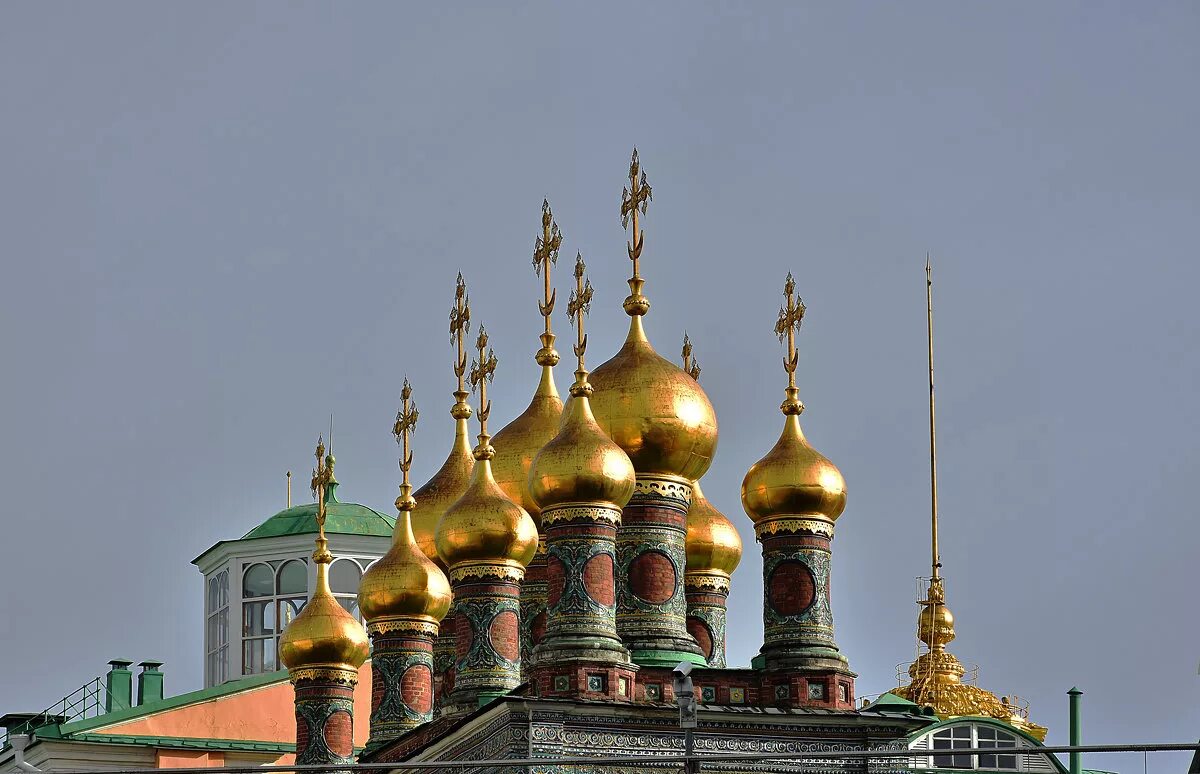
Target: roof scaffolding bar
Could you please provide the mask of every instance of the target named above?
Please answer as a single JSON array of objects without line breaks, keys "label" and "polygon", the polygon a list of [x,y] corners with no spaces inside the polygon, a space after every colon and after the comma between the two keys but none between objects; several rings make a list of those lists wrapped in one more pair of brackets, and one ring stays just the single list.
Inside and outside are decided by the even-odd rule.
[{"label": "roof scaffolding bar", "polygon": [[[1200,743],[1160,743],[1156,744],[1057,746],[1030,748],[1007,748],[985,747],[957,748],[951,751],[892,749],[782,753],[735,753],[659,756],[553,757],[459,761],[384,762],[337,764],[293,764],[184,768],[171,768],[172,774],[262,774],[266,772],[293,772],[297,774],[346,772],[453,770],[483,768],[508,768],[574,765],[595,767],[599,765],[644,766],[683,765],[689,762],[709,763],[785,761],[795,765],[810,761],[846,759],[901,758],[926,758],[935,754],[974,755],[980,754],[1033,755],[1069,753],[1191,752],[1200,751]],[[162,769],[103,769],[110,774],[161,774]],[[96,774],[100,769],[57,769],[55,774]]]}]

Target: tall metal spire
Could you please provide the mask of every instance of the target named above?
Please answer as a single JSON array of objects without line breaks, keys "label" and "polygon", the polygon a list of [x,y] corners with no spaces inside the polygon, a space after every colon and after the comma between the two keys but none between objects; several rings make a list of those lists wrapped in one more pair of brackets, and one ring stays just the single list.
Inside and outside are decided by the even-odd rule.
[{"label": "tall metal spire", "polygon": [[931,263],[927,253],[926,273],[927,285],[927,326],[929,402],[930,462],[931,496],[931,560],[932,566],[931,583],[941,584],[939,538],[936,437],[934,375],[934,361]]}]

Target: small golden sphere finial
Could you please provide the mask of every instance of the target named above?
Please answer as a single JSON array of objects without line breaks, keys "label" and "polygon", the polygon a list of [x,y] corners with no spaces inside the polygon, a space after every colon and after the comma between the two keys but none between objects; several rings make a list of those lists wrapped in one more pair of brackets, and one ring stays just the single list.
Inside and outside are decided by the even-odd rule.
[{"label": "small golden sphere finial", "polygon": [[498,362],[494,352],[489,346],[489,338],[484,326],[480,325],[476,343],[478,357],[473,360],[469,377],[473,392],[478,392],[479,396],[478,418],[480,425],[479,444],[474,451],[475,460],[492,459],[495,455],[495,449],[489,444],[490,438],[487,429],[487,422],[490,414],[491,402],[487,397],[487,385],[493,378]]},{"label": "small golden sphere finial", "polygon": [[627,252],[633,264],[633,275],[628,281],[631,293],[624,301],[623,307],[629,316],[644,316],[650,308],[650,301],[641,293],[645,283],[640,274],[640,259],[644,240],[644,236],[640,224],[639,214],[645,215],[652,197],[652,187],[648,184],[645,172],[641,168],[637,149],[634,147],[629,170],[629,185],[623,189],[622,202],[620,212],[623,227],[628,229],[632,223],[631,241],[627,242]]}]

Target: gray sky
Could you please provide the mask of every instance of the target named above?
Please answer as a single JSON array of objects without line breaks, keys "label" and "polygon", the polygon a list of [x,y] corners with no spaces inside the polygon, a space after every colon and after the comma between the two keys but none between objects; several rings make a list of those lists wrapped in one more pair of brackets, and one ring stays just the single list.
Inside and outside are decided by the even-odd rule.
[{"label": "gray sky", "polygon": [[[529,264],[543,196],[549,196],[566,239],[555,283],[566,294],[571,257],[583,250],[597,294],[589,326],[593,365],[615,352],[628,322],[620,307],[629,271],[617,209],[630,150],[636,143],[654,189],[644,256],[650,339],[671,358],[689,330],[721,425],[720,446],[704,492],[739,525],[748,548],[731,596],[731,662],[745,665],[761,641],[760,555],[737,495],[743,472],[775,442],[784,378],[772,325],[787,270],[807,303],[799,375],[809,439],[843,469],[851,494],[833,546],[836,632],[866,694],[884,690],[915,649],[914,576],[928,572],[923,266],[927,249],[935,260],[945,574],[960,633],[951,650],[982,667],[982,686],[1027,697],[1054,742],[1066,742],[1066,689],[1084,689],[1087,743],[1189,741],[1200,731],[1200,619],[1196,609],[1197,313],[1199,7],[1192,3],[775,5],[559,4],[440,8],[422,4],[8,4],[0,12],[0,231],[3,247],[3,474],[8,496],[0,614],[3,711],[40,709],[100,672],[112,656],[164,659],[170,693],[201,685],[201,582],[189,560],[219,539],[234,538],[283,506],[285,469],[307,471],[311,446],[333,410],[342,494],[385,511],[395,496],[397,450],[389,432],[403,375],[411,376],[422,413],[414,472],[423,481],[449,449],[452,377],[445,325],[455,271],[463,270],[501,361],[493,388],[496,428],[523,409],[537,379],[538,283]],[[1088,764],[1134,772],[1142,760],[1104,757]],[[1182,763],[1162,755],[1149,766],[1164,772]]]}]

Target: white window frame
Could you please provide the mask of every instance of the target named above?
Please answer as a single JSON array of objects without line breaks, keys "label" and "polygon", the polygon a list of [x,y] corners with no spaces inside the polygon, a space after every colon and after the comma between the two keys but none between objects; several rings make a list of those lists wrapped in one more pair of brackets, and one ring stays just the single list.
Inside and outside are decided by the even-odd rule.
[{"label": "white window frame", "polygon": [[[1026,759],[1030,750],[1017,733],[987,724],[975,723],[963,723],[936,728],[925,735],[924,742],[926,755],[923,760],[924,768],[943,770],[968,770],[1018,772],[1031,770]],[[981,740],[985,744],[990,743],[989,748],[994,746],[997,751],[994,756],[988,753],[957,753],[955,749],[981,748],[980,731],[994,738]],[[950,734],[951,748],[935,749],[935,736]],[[945,766],[938,765],[937,758],[969,758],[967,765],[960,765],[952,760]],[[980,765],[979,759],[984,756],[997,758],[996,765],[988,766]],[[1012,766],[998,766],[1000,755],[1012,757]],[[958,748],[952,745],[959,743]]]},{"label": "white window frame", "polygon": [[[231,638],[230,634],[231,582],[228,565],[223,565],[205,578],[204,586],[205,636],[205,684],[209,686],[221,684],[230,678],[230,662]],[[217,582],[218,594],[216,606],[212,607],[210,586]],[[224,599],[220,598],[220,591],[224,591]]]}]

